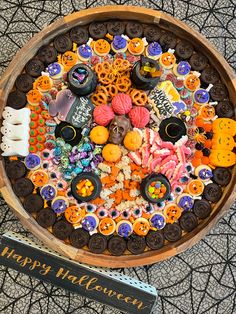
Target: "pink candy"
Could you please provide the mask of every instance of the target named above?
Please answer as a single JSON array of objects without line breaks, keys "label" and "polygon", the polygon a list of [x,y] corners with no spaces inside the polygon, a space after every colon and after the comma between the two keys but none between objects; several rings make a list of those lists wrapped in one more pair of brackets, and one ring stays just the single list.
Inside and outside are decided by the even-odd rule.
[{"label": "pink candy", "polygon": [[93,116],[96,123],[102,126],[105,126],[109,124],[114,117],[115,116],[113,111],[112,108],[107,105],[100,105],[95,108],[93,112]]},{"label": "pink candy", "polygon": [[130,96],[126,94],[122,93],[118,93],[112,100],[112,107],[115,113],[122,115],[127,114],[129,113],[132,108],[132,101]]}]

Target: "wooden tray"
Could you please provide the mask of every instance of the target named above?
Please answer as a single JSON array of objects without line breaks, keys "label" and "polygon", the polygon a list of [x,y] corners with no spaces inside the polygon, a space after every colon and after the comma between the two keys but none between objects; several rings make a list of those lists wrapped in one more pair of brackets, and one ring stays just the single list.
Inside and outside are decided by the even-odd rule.
[{"label": "wooden tray", "polygon": [[[65,32],[76,25],[82,25],[97,20],[104,20],[113,18],[130,19],[141,21],[145,23],[153,23],[164,29],[174,32],[177,36],[186,38],[208,57],[213,66],[215,66],[221,75],[222,82],[227,85],[231,101],[236,105],[236,75],[226,61],[209,42],[208,40],[185,24],[161,12],[134,6],[104,6],[90,9],[74,13],[55,22],[36,35],[18,52],[6,71],[0,83],[0,117],[6,103],[7,97],[13,86],[16,78],[22,71],[27,61],[33,57],[41,46],[47,44],[57,35]],[[13,192],[11,185],[6,175],[2,158],[0,161],[0,190],[4,198],[25,227],[28,229],[48,247],[74,260],[93,265],[113,268],[118,267],[129,267],[149,264],[164,260],[173,256],[191,247],[209,232],[217,222],[226,212],[236,197],[236,166],[234,167],[231,182],[224,190],[222,198],[216,205],[210,216],[201,223],[191,232],[185,235],[178,241],[172,244],[168,244],[158,251],[147,251],[139,255],[126,255],[118,257],[104,254],[97,255],[81,249],[77,249],[63,242],[56,238],[48,231],[37,224],[36,220],[25,211],[20,202]]]}]

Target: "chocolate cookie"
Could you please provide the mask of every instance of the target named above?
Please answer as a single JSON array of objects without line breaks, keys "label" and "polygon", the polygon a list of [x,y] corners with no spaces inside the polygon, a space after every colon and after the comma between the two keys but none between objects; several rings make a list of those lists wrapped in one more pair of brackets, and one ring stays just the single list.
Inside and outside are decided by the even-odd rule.
[{"label": "chocolate cookie", "polygon": [[194,53],[191,57],[189,61],[190,64],[192,69],[196,71],[201,71],[207,66],[208,62],[208,61],[207,57],[202,54],[198,53]]},{"label": "chocolate cookie", "polygon": [[73,42],[77,44],[77,45],[81,45],[87,43],[88,39],[89,41],[89,36],[87,28],[81,26],[77,26],[71,29],[69,34],[72,41]]},{"label": "chocolate cookie", "polygon": [[57,59],[57,50],[52,46],[47,45],[49,46],[44,46],[39,49],[38,54],[38,58],[43,62],[46,64],[49,64],[55,62]]},{"label": "chocolate cookie", "polygon": [[170,47],[171,49],[175,48],[177,41],[177,39],[175,35],[171,32],[166,32],[162,34],[159,40],[159,42],[163,49],[163,51],[167,51]]},{"label": "chocolate cookie", "polygon": [[34,186],[30,179],[26,178],[19,178],[13,185],[13,189],[16,195],[20,197],[25,197],[33,192],[34,188]]},{"label": "chocolate cookie", "polygon": [[211,183],[207,185],[206,185],[204,189],[203,194],[204,198],[209,201],[215,203],[219,201],[222,195],[222,191],[220,186],[215,183]]},{"label": "chocolate cookie", "polygon": [[25,71],[30,75],[33,77],[37,77],[40,76],[42,71],[44,71],[44,66],[43,62],[38,59],[34,58],[33,58],[26,63],[25,67]]},{"label": "chocolate cookie", "polygon": [[52,208],[44,208],[37,213],[36,220],[40,226],[45,227],[43,228],[48,228],[52,226],[55,223],[56,219],[56,214],[50,209]]},{"label": "chocolate cookie", "polygon": [[119,236],[112,236],[108,242],[108,249],[111,254],[115,256],[119,256],[123,255],[126,249],[126,240],[123,238]]},{"label": "chocolate cookie", "polygon": [[29,213],[38,212],[42,209],[43,209],[44,205],[44,201],[42,197],[40,195],[36,194],[30,194],[24,199],[23,204],[23,206]]},{"label": "chocolate cookie", "polygon": [[201,81],[207,84],[215,84],[218,80],[219,82],[219,78],[220,78],[218,73],[212,66],[208,66],[210,67],[207,67],[202,71],[201,76]]},{"label": "chocolate cookie", "polygon": [[164,238],[163,233],[151,230],[147,235],[146,238],[146,243],[148,247],[154,250],[160,249],[164,244]]},{"label": "chocolate cookie", "polygon": [[72,42],[70,38],[67,34],[61,34],[54,39],[53,44],[55,48],[59,53],[63,53],[72,49]]},{"label": "chocolate cookie", "polygon": [[101,39],[105,37],[107,33],[107,28],[105,23],[101,22],[94,22],[89,25],[89,32],[92,38],[96,40],[99,39]]},{"label": "chocolate cookie", "polygon": [[80,228],[73,230],[70,236],[70,241],[71,245],[77,248],[81,248],[88,244],[89,238],[89,232],[83,229],[83,228]]},{"label": "chocolate cookie", "polygon": [[191,57],[193,53],[193,47],[188,41],[182,40],[176,45],[175,49],[175,53],[179,58],[183,59],[187,59]]},{"label": "chocolate cookie", "polygon": [[198,222],[197,218],[194,213],[190,212],[185,212],[180,218],[179,223],[180,221],[180,226],[184,231],[189,232],[196,228],[198,224]]},{"label": "chocolate cookie", "polygon": [[88,246],[89,250],[93,253],[99,254],[103,253],[107,246],[107,238],[103,235],[98,233],[94,233],[89,240]]},{"label": "chocolate cookie", "polygon": [[7,175],[10,179],[15,180],[24,177],[26,173],[26,168],[24,163],[19,160],[13,160],[6,164],[6,171]]},{"label": "chocolate cookie", "polygon": [[21,91],[26,93],[27,92],[33,88],[33,84],[34,80],[33,79],[29,74],[25,73],[21,74],[16,78],[15,85],[17,89]]},{"label": "chocolate cookie", "polygon": [[199,199],[201,200],[195,200],[194,204],[193,209],[194,214],[200,219],[204,219],[208,217],[210,214],[212,209],[210,204],[207,200],[203,199]]},{"label": "chocolate cookie", "polygon": [[108,33],[114,36],[116,35],[120,35],[124,34],[125,30],[125,23],[123,21],[117,20],[111,20],[107,22],[107,29]]},{"label": "chocolate cookie", "polygon": [[127,248],[131,253],[135,255],[143,253],[145,249],[146,245],[145,238],[134,234],[132,234],[127,243]]},{"label": "chocolate cookie", "polygon": [[231,179],[232,175],[229,169],[228,168],[218,167],[220,168],[215,168],[213,171],[213,176],[212,180],[217,184],[221,186],[225,186],[228,185]]},{"label": "chocolate cookie", "polygon": [[132,21],[131,21],[126,24],[126,33],[128,37],[132,39],[133,38],[139,37],[141,38],[143,34],[143,27],[140,23]]},{"label": "chocolate cookie", "polygon": [[24,93],[20,91],[16,90],[11,92],[10,92],[8,96],[7,102],[7,106],[12,107],[14,109],[21,109],[25,107],[27,100],[25,93]]},{"label": "chocolate cookie", "polygon": [[220,101],[215,108],[216,112],[216,115],[220,118],[232,118],[235,114],[235,110],[233,105],[230,101],[226,100],[224,101]]},{"label": "chocolate cookie", "polygon": [[215,101],[222,101],[228,97],[228,91],[225,85],[221,83],[218,83],[214,85],[210,90],[210,94],[211,98]]},{"label": "chocolate cookie", "polygon": [[182,231],[179,225],[175,223],[173,224],[167,224],[164,228],[164,236],[166,240],[170,242],[174,242],[180,239],[182,234]]},{"label": "chocolate cookie", "polygon": [[161,36],[162,34],[162,32],[160,28],[155,25],[146,25],[144,28],[144,32],[143,36],[145,37],[148,42],[157,42]]},{"label": "chocolate cookie", "polygon": [[63,240],[64,240],[69,237],[73,230],[73,229],[72,225],[68,222],[63,220],[59,220],[61,221],[58,221],[53,225],[52,230],[53,233],[58,239]]}]

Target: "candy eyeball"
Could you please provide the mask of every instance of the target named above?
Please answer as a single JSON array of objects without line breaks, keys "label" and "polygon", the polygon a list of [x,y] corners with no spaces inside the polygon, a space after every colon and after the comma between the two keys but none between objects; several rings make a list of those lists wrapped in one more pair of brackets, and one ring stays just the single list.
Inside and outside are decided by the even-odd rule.
[{"label": "candy eyeball", "polygon": [[132,210],[132,215],[134,218],[138,218],[142,216],[142,209],[140,208],[136,208]]},{"label": "candy eyeball", "polygon": [[114,208],[111,208],[109,211],[109,217],[110,217],[114,219],[118,218],[120,214],[119,211]]},{"label": "candy eyeball", "polygon": [[144,207],[144,212],[149,213],[150,213],[150,214],[154,212],[154,210],[155,210],[153,205],[151,204],[149,204]]},{"label": "candy eyeball", "polygon": [[172,193],[171,193],[166,200],[167,203],[173,202],[175,198],[174,194]]},{"label": "candy eyeball", "polygon": [[108,211],[104,208],[102,207],[98,209],[96,213],[99,219],[100,219],[104,218],[108,216]]},{"label": "candy eyeball", "polygon": [[192,173],[194,169],[194,168],[190,163],[186,165],[186,169],[188,173]]},{"label": "candy eyeball", "polygon": [[175,193],[179,195],[183,192],[183,188],[181,186],[177,186],[175,189]]},{"label": "candy eyeball", "polygon": [[86,204],[86,211],[89,213],[97,211],[96,210],[96,206],[92,204]]},{"label": "candy eyeball", "polygon": [[156,206],[158,210],[162,210],[165,206],[165,202],[158,202],[156,205]]},{"label": "candy eyeball", "polygon": [[65,189],[68,187],[68,183],[64,180],[60,180],[56,183],[58,184],[56,185],[58,190],[61,191],[67,190]]},{"label": "candy eyeball", "polygon": [[185,176],[184,176],[180,178],[180,182],[183,183],[187,183],[189,181],[189,177]]},{"label": "candy eyeball", "polygon": [[130,212],[125,210],[126,211],[123,211],[121,215],[123,219],[129,219],[131,215]]},{"label": "candy eyeball", "polygon": [[42,166],[43,170],[49,170],[49,169],[52,165],[52,164],[49,160],[45,160],[42,162]]},{"label": "candy eyeball", "polygon": [[49,149],[45,149],[41,152],[41,156],[43,160],[47,160],[51,159],[52,155],[50,150]]}]

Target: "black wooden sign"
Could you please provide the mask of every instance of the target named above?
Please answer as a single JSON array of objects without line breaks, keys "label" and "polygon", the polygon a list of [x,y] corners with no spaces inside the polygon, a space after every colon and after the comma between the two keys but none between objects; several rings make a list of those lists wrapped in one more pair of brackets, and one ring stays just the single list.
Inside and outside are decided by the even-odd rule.
[{"label": "black wooden sign", "polygon": [[86,97],[76,97],[76,99],[73,103],[68,113],[65,121],[70,123],[74,126],[78,128],[85,126],[92,117],[92,112],[93,114],[94,107],[90,99]]},{"label": "black wooden sign", "polygon": [[110,306],[130,314],[146,314],[151,313],[157,297],[156,289],[148,284],[133,279],[124,275],[108,269],[94,267],[75,262],[56,253],[51,251],[44,247],[39,247],[34,243],[28,239],[20,235],[10,232],[2,236],[0,244],[0,263],[6,266],[41,280],[50,282],[55,285]]}]

